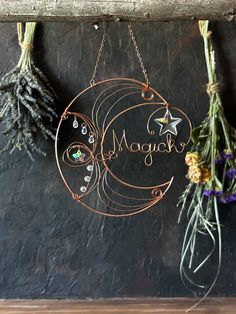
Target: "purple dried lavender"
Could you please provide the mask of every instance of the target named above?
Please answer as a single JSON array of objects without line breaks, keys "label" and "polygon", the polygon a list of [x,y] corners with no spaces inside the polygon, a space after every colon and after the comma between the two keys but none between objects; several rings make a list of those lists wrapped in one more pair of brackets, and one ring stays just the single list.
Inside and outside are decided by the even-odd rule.
[{"label": "purple dried lavender", "polygon": [[215,191],[211,189],[207,190],[206,189],[203,191],[203,195],[209,197],[215,195],[214,193]]},{"label": "purple dried lavender", "polygon": [[227,177],[232,179],[233,178],[236,176],[236,169],[232,168],[226,171],[226,175]]},{"label": "purple dried lavender", "polygon": [[221,196],[225,193],[221,190],[210,189],[206,189],[203,191],[203,195],[208,197],[213,196]]},{"label": "purple dried lavender", "polygon": [[224,196],[219,199],[221,203],[225,204],[229,204],[236,201],[236,192],[229,194],[225,194]]},{"label": "purple dried lavender", "polygon": [[215,164],[218,165],[222,165],[224,163],[224,159],[223,159],[219,156],[218,156],[215,161]]},{"label": "purple dried lavender", "polygon": [[230,160],[234,159],[234,154],[230,152],[223,151],[221,154],[222,158],[226,160]]}]

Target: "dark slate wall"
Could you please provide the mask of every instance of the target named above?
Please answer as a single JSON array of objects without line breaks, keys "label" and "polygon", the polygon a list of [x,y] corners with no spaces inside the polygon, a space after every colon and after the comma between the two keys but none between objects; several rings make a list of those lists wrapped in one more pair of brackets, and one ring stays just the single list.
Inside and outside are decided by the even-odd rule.
[{"label": "dark slate wall", "polygon": [[[153,209],[135,217],[122,219],[112,219],[96,216],[74,203],[68,194],[59,176],[55,163],[53,143],[44,143],[49,153],[47,158],[40,157],[33,163],[22,153],[0,156],[0,298],[10,298],[117,297],[158,296],[167,297],[192,295],[181,283],[178,269],[185,222],[177,226],[178,209],[176,207],[177,198],[186,183],[185,176],[186,169],[184,164],[173,164],[173,172],[178,173],[177,178],[166,198]],[[134,29],[153,85],[169,101],[187,112],[196,126],[207,112],[208,100],[203,87],[207,80],[202,43],[196,23],[182,22],[173,23],[147,23],[135,25]],[[96,50],[100,42],[101,31],[96,32],[91,25],[76,23],[47,23],[38,25],[35,47],[35,61],[49,77],[61,99],[58,109],[60,113],[72,98],[87,85],[90,79],[96,56]],[[234,124],[236,105],[236,23],[214,23],[213,26],[219,63],[220,78],[223,82],[223,97],[228,117]],[[143,79],[132,47],[127,35],[127,24],[112,24],[111,32],[99,73],[99,78],[103,79],[116,76],[123,76]],[[236,217],[235,208],[221,208],[223,228],[223,258],[221,274],[212,294],[218,296],[235,295],[236,291],[236,227]],[[15,24],[0,24],[1,45],[0,50],[0,72],[1,76],[15,65],[19,57]],[[202,273],[200,279],[207,281],[213,274],[216,263],[214,259],[206,272]]]}]

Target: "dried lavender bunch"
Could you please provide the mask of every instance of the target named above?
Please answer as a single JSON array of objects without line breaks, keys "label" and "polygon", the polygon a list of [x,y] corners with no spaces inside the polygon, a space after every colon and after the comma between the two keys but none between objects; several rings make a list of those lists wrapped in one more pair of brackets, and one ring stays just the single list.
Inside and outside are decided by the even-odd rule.
[{"label": "dried lavender bunch", "polygon": [[52,124],[57,115],[55,109],[56,95],[47,78],[34,64],[32,58],[32,52],[36,23],[26,23],[24,36],[23,40],[23,28],[22,23],[17,23],[19,42],[21,49],[21,56],[17,66],[3,77],[0,83],[0,117],[5,125],[5,130],[1,133],[7,136],[7,142],[4,148],[0,150],[0,154],[7,151],[11,153],[16,149],[20,150],[25,149],[31,159],[34,160],[34,153],[36,152],[45,156],[47,154],[36,145],[36,135],[41,135],[46,139],[50,138],[54,139],[55,129]]}]

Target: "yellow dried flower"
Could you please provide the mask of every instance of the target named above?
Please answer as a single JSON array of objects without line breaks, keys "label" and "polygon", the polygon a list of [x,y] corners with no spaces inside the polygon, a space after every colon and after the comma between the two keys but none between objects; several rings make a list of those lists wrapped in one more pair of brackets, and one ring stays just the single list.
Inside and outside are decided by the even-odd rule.
[{"label": "yellow dried flower", "polygon": [[195,165],[193,165],[189,167],[188,174],[190,181],[192,181],[194,183],[201,183],[202,175],[202,173],[201,168]]},{"label": "yellow dried flower", "polygon": [[185,157],[185,162],[188,166],[192,166],[198,164],[200,160],[200,156],[199,156],[198,152],[187,152],[187,153]]},{"label": "yellow dried flower", "polygon": [[211,173],[209,169],[207,168],[203,168],[201,169],[202,173],[202,177],[201,179],[202,183],[204,183],[208,182],[211,178]]},{"label": "yellow dried flower", "polygon": [[211,173],[209,169],[204,167],[200,167],[196,165],[193,165],[189,167],[188,174],[190,181],[194,183],[204,183],[208,182],[211,178]]}]

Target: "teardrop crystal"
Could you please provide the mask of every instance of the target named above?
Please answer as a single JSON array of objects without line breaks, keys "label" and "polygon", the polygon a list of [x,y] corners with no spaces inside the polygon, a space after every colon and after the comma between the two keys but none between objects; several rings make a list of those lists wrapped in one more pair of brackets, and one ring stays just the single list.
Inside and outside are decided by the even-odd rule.
[{"label": "teardrop crystal", "polygon": [[88,140],[88,141],[90,144],[94,143],[94,137],[95,136],[91,135]]},{"label": "teardrop crystal", "polygon": [[75,119],[74,118],[73,124],[73,128],[78,128],[79,125],[77,120]]},{"label": "teardrop crystal", "polygon": [[82,127],[81,133],[84,135],[88,134],[87,133],[87,128],[86,127]]}]

